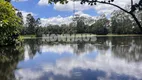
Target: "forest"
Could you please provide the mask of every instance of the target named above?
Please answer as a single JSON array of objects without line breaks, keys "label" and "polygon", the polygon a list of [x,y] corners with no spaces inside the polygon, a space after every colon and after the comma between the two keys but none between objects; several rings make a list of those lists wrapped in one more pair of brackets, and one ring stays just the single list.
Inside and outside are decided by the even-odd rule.
[{"label": "forest", "polygon": [[[24,24],[23,22],[23,29],[21,31],[21,35],[31,35],[42,36],[42,34],[95,34],[99,35],[116,34],[140,34],[142,33],[139,28],[135,22],[131,17],[131,16],[120,10],[115,10],[111,15],[111,17],[106,17],[105,15],[101,15],[94,19],[90,17],[80,16],[82,15],[77,14],[72,18],[72,22],[68,24],[54,25],[49,23],[49,25],[43,26],[40,24],[42,23],[40,19],[40,18],[35,19],[31,14],[28,14],[26,18],[26,23]],[[142,14],[141,12],[137,12],[137,14],[136,14],[139,20],[142,21]],[[21,18],[23,18],[21,12],[18,12],[17,15],[18,16]],[[142,22],[141,23],[142,25]]]}]

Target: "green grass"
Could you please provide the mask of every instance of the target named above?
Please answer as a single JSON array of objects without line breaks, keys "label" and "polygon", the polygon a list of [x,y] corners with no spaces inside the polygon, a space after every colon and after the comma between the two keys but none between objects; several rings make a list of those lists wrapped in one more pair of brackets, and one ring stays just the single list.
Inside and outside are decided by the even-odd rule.
[{"label": "green grass", "polygon": [[76,34],[76,37],[82,37],[80,36],[85,35],[89,37],[94,37],[92,36],[101,37],[114,37],[117,36],[115,37],[119,36],[117,37],[121,36],[123,37],[124,36],[142,36],[142,34],[119,34],[121,35],[117,34],[112,34],[102,35],[90,34]]},{"label": "green grass", "polygon": [[96,35],[99,36],[142,36],[142,35],[138,34],[109,34],[105,35]]},{"label": "green grass", "polygon": [[36,38],[36,35],[23,35],[19,36],[22,37],[24,39],[31,39]]},{"label": "green grass", "polygon": [[[116,34],[112,34],[102,35],[88,34],[72,34],[71,38],[72,37],[74,37],[74,36],[78,37],[82,37],[82,35],[84,35],[90,37],[96,36],[97,37],[120,37],[123,36],[121,37],[125,36],[123,37],[128,36],[142,36],[142,35],[138,34],[119,34],[121,35]],[[37,35],[21,35],[20,37],[23,39],[33,39],[40,38],[35,36]],[[61,36],[63,36],[62,34]]]}]

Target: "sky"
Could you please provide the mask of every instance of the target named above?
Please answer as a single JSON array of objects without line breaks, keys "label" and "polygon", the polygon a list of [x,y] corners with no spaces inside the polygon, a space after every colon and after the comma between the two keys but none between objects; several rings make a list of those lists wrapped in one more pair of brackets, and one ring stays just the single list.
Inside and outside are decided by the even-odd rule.
[{"label": "sky", "polygon": [[[63,4],[65,5],[59,3],[55,4],[48,4],[48,0],[20,0],[18,1],[12,0],[12,3],[14,7],[18,9],[23,13],[24,21],[24,23],[26,19],[25,19],[27,14],[30,13],[36,18],[41,18],[42,23],[43,25],[52,24],[59,24],[64,23],[66,24],[71,22],[72,21],[71,17],[72,18],[74,14],[78,14],[82,16],[88,17],[92,17],[95,18],[100,15],[104,14],[108,16],[109,15],[115,10],[119,10],[118,9],[114,7],[109,5],[99,4],[92,6],[91,6],[87,4],[81,5],[79,1],[78,2],[74,2],[70,0],[67,1],[70,1],[66,4]],[[131,0],[115,0],[113,3],[118,5],[124,8],[125,7],[129,4]],[[134,2],[138,2],[140,0],[134,0]],[[73,8],[73,5],[75,5],[75,8]],[[75,13],[72,11],[75,10]]]}]

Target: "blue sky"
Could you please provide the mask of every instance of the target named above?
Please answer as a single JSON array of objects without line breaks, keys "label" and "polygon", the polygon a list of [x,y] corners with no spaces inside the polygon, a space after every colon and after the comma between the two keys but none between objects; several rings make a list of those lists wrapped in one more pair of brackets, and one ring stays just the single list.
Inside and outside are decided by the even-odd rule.
[{"label": "blue sky", "polygon": [[[36,18],[41,18],[42,24],[46,25],[51,24],[59,24],[64,22],[64,24],[70,23],[72,21],[72,17],[74,13],[73,12],[73,3],[74,5],[73,1],[69,0],[68,0],[69,2],[67,4],[63,5],[59,3],[55,4],[48,4],[48,0],[20,0],[17,2],[16,2],[13,0],[12,3],[14,7],[18,9],[23,13],[24,21],[25,23],[26,19],[26,15],[29,13],[30,13]],[[97,16],[104,14],[108,16],[109,15],[115,10],[119,10],[118,9],[109,5],[99,4],[95,6],[90,6],[87,4],[81,5],[80,2],[75,2],[75,10],[76,10],[75,14],[80,14],[78,15],[82,16],[95,19],[97,18]],[[118,5],[122,7],[124,7],[129,4],[131,0],[115,0],[113,3]],[[134,2],[135,2],[140,0],[134,0]]]},{"label": "blue sky", "polygon": [[[37,15],[36,16],[36,17],[45,18],[54,17],[59,15],[63,17],[66,17],[74,14],[73,11],[74,10],[68,11],[62,11],[54,9],[54,4],[44,5],[45,6],[38,5],[39,0],[31,0],[27,1],[17,2],[13,1],[12,3],[14,6],[15,7],[20,10],[22,11],[31,12]],[[92,16],[96,16],[97,14],[95,10],[93,9],[87,9],[89,10],[85,10],[81,12],[88,14]]]}]

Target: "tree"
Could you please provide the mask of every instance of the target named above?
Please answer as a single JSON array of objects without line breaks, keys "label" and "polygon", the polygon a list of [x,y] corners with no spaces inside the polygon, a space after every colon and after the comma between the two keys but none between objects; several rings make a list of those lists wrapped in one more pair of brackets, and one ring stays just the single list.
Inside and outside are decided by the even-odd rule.
[{"label": "tree", "polygon": [[17,14],[17,16],[21,19],[20,24],[23,25],[24,24],[22,12],[18,11]]},{"label": "tree", "polygon": [[76,14],[74,18],[73,17],[73,21],[76,21],[77,25],[76,23],[76,27],[77,33],[85,33],[86,32],[86,28],[85,24],[86,20],[86,17],[81,16],[77,14]]},{"label": "tree", "polygon": [[129,15],[122,11],[118,10],[119,11],[115,11],[112,13],[111,22],[111,28],[110,28],[112,33],[115,34],[132,34],[135,27],[133,24],[135,24],[132,22],[135,22],[131,19],[130,15]]},{"label": "tree", "polygon": [[11,2],[11,0],[10,0],[6,0],[4,1]]},{"label": "tree", "polygon": [[100,19],[96,20],[96,21],[93,25],[92,23],[90,30],[91,28],[91,32],[99,35],[102,34],[100,35],[104,35],[108,34],[108,29],[107,29],[109,21],[103,14]]},{"label": "tree", "polygon": [[8,2],[7,2],[3,1],[5,2],[0,2],[0,45],[7,45],[14,44],[17,40],[18,36],[20,32],[21,26],[19,23],[20,23],[21,19],[18,17],[17,16],[15,13],[15,10],[14,10],[12,5]]},{"label": "tree", "polygon": [[88,1],[90,0],[82,0],[81,3],[82,4],[86,3],[86,2],[90,5],[96,5],[97,3],[108,4],[118,8],[127,13],[131,15],[136,22],[141,31],[142,31],[142,27],[140,23],[134,13],[137,9],[140,10],[142,9],[141,6],[142,8],[142,0],[140,0],[138,4],[133,4],[133,0],[131,0],[131,9],[132,10],[128,11],[120,6],[117,5],[112,3],[114,0],[106,0],[108,1],[104,0],[105,1],[94,0]]},{"label": "tree", "polygon": [[41,37],[43,33],[43,31],[41,25],[41,21],[39,17],[35,22],[35,26],[36,26],[35,32],[37,37]]},{"label": "tree", "polygon": [[28,34],[31,34],[29,35],[34,34],[35,34],[35,29],[36,23],[35,25],[36,22],[34,18],[31,14],[28,14],[26,18],[26,26],[28,30]]},{"label": "tree", "polygon": [[11,0],[0,0],[0,2],[4,1],[11,2]]},{"label": "tree", "polygon": [[76,33],[77,32],[76,27],[76,23],[75,22],[71,22],[69,25],[69,33],[72,34]]},{"label": "tree", "polygon": [[40,18],[36,18],[38,19],[35,21],[35,26],[38,27],[41,25],[41,21]]},{"label": "tree", "polygon": [[[81,4],[83,4],[87,3],[92,6],[95,5],[97,5],[97,3],[106,4],[111,5],[118,8],[127,13],[130,14],[137,24],[139,28],[141,31],[142,33],[142,27],[139,21],[134,13],[136,10],[140,10],[138,11],[142,10],[142,0],[138,1],[140,2],[135,4],[134,5],[133,0],[131,0],[131,8],[130,9],[132,10],[129,11],[125,9],[120,6],[117,5],[113,3],[115,1],[113,0],[81,0]],[[49,4],[50,3],[54,2],[55,3],[59,2],[63,4],[67,3],[69,1],[67,0],[49,0]]]}]

